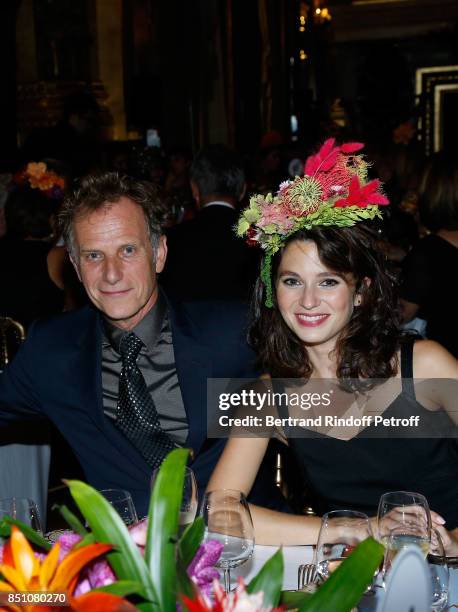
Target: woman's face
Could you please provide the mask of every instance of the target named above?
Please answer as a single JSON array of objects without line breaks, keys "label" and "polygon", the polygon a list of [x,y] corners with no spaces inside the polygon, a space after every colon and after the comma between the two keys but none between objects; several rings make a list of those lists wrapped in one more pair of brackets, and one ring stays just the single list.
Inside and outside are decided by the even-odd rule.
[{"label": "woman's face", "polygon": [[285,323],[305,344],[314,345],[330,344],[330,351],[334,347],[337,337],[350,320],[355,305],[360,304],[360,296],[355,293],[355,284],[352,278],[339,275],[325,266],[320,259],[315,242],[298,240],[290,243],[283,252],[276,280],[276,291],[278,306]]}]

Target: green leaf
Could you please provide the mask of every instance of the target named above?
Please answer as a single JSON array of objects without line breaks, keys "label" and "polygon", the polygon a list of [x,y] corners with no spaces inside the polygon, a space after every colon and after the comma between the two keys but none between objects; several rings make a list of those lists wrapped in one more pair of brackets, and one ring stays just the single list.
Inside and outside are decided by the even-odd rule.
[{"label": "green leaf", "polygon": [[198,517],[193,523],[188,526],[181,536],[178,547],[178,551],[181,562],[185,568],[187,568],[196,554],[199,547],[203,539],[205,528],[203,517]]},{"label": "green leaf", "polygon": [[187,611],[187,607],[181,601],[181,596],[186,596],[192,600],[196,600],[199,594],[197,587],[193,581],[189,577],[184,567],[181,563],[178,563],[177,568],[177,600],[181,602],[181,606],[183,611]]},{"label": "green leaf", "polygon": [[22,522],[5,515],[0,524],[0,536],[6,538],[10,537],[11,531],[11,525],[17,526],[21,531],[28,541],[47,551],[51,551],[52,544],[45,539],[41,534],[37,532],[29,526]]},{"label": "green leaf", "polygon": [[93,533],[89,533],[81,539],[75,546],[75,549],[78,549],[96,542],[96,540]]},{"label": "green leaf", "polygon": [[264,595],[263,600],[263,604],[266,608],[267,606],[276,607],[280,599],[284,568],[283,554],[280,548],[264,565],[258,573],[250,582],[247,587],[248,593],[254,593],[262,591]]},{"label": "green leaf", "polygon": [[59,505],[55,504],[52,509],[57,509],[72,530],[79,535],[83,537],[89,534],[87,530],[76,515],[72,512],[69,509],[66,505]]},{"label": "green leaf", "polygon": [[299,612],[347,612],[357,605],[365,590],[372,580],[375,572],[383,558],[384,547],[373,539],[369,538],[359,544],[350,555],[309,599],[299,608]]},{"label": "green leaf", "polygon": [[114,583],[97,588],[94,588],[93,591],[105,592],[122,597],[126,597],[130,595],[137,594],[141,594],[143,590],[142,584],[134,581],[125,580],[121,580]]},{"label": "green leaf", "polygon": [[280,605],[286,606],[286,609],[296,609],[301,607],[313,594],[301,591],[282,591],[280,599]]},{"label": "green leaf", "polygon": [[247,220],[242,217],[239,221],[238,223],[237,230],[237,235],[242,236],[246,233],[250,226],[250,224]]},{"label": "green leaf", "polygon": [[[149,571],[140,551],[132,539],[120,516],[103,496],[89,485],[77,480],[67,481],[72,496],[89,525],[97,542],[110,543],[116,548],[106,555],[118,579],[137,582],[143,585],[142,595],[150,602],[158,601]],[[156,609],[149,602],[149,608],[144,606],[144,610],[151,610]]]},{"label": "green leaf", "polygon": [[147,538],[145,550],[145,562],[152,580],[161,612],[174,611],[176,604],[176,543],[178,539],[178,522],[183,490],[185,468],[189,451],[185,449],[175,449],[167,455],[160,468],[156,479],[149,507]]}]

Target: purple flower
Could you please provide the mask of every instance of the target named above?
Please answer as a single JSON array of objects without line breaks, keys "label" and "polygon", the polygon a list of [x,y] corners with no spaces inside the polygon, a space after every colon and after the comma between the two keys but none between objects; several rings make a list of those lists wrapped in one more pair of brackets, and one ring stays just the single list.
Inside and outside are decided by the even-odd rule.
[{"label": "purple flower", "polygon": [[[75,596],[83,595],[93,589],[110,584],[115,582],[116,578],[108,562],[104,559],[100,559],[92,562],[81,572],[75,591]],[[81,536],[74,533],[65,533],[59,537],[58,541],[60,545],[59,563],[66,557],[74,546],[81,540]]]},{"label": "purple flower", "polygon": [[208,597],[210,597],[213,580],[219,578],[219,573],[214,567],[219,559],[224,546],[219,542],[215,540],[209,540],[200,546],[194,558],[189,566],[187,571],[189,576],[197,585],[202,592]]}]

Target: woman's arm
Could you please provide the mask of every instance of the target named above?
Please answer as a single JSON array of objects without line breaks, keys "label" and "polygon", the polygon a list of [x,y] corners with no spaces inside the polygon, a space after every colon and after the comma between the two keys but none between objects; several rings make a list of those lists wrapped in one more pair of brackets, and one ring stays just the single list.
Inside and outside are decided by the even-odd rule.
[{"label": "woman's arm", "polygon": [[[248,496],[267,448],[269,438],[230,438],[212,475],[207,488],[208,491],[219,489],[232,489],[239,490]],[[255,530],[256,542],[260,544],[285,545],[314,544],[317,540],[320,523],[320,518],[290,515],[256,506],[250,504]]]},{"label": "woman's arm", "polygon": [[[458,413],[456,407],[456,399],[458,392],[458,360],[437,342],[429,340],[420,340],[414,343],[413,366],[414,379],[422,382],[417,386],[420,393],[418,398],[421,404],[425,400],[437,408],[443,408],[454,422],[458,425]],[[439,379],[443,381],[435,382]]]},{"label": "woman's arm", "polygon": [[[445,409],[452,420],[458,424],[458,414],[456,410],[456,399],[458,391],[458,361],[443,347],[435,341],[421,340],[414,343],[413,369],[414,379],[445,379],[442,384],[435,384],[425,388],[431,388],[431,395],[428,399]],[[458,528],[448,532],[446,528],[435,521],[434,527],[440,531],[448,556],[458,556]]]}]

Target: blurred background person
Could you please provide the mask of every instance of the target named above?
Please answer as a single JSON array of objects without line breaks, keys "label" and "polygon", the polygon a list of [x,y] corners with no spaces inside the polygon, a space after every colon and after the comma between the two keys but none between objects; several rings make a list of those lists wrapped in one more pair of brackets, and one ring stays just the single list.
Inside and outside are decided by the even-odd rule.
[{"label": "blurred background person", "polygon": [[244,171],[239,157],[231,150],[224,145],[216,144],[203,148],[197,155],[190,169],[191,188],[198,210],[196,217],[171,228],[167,234],[169,253],[164,271],[161,276],[161,283],[169,295],[187,301],[213,299],[248,299],[257,275],[259,256],[256,252],[237,238],[233,229],[237,221],[239,204],[244,197],[246,188]]},{"label": "blurred background person", "polygon": [[100,138],[100,109],[95,97],[89,92],[81,91],[67,95],[63,101],[62,119],[53,127],[36,129],[29,134],[20,152],[20,161],[25,164],[29,160],[51,158],[67,164],[75,177],[80,177],[89,172],[99,168],[102,163],[102,156]]},{"label": "blurred background person", "polygon": [[419,241],[404,260],[401,293],[404,319],[407,322],[417,316],[427,320],[426,336],[442,344],[456,357],[458,356],[458,335],[456,321],[458,306],[457,292],[452,289],[458,263],[458,159],[443,153],[438,153],[432,157],[423,174],[419,191],[419,214],[421,223],[431,232]]},{"label": "blurred background person", "polygon": [[0,315],[10,317],[22,324],[26,330],[35,319],[61,312],[63,307],[63,285],[60,266],[48,256],[55,241],[54,220],[64,193],[64,179],[51,170],[43,163],[29,163],[26,169],[15,175],[5,206],[6,234],[0,241]]}]

